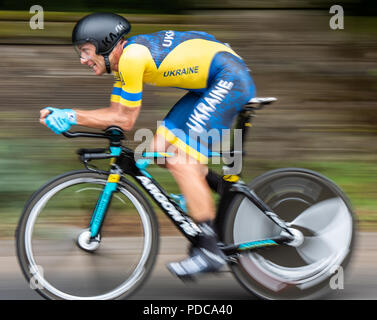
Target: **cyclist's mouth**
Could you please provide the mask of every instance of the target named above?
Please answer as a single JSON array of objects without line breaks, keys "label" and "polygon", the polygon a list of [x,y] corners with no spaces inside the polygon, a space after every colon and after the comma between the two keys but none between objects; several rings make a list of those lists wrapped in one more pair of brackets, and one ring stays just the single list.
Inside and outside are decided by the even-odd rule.
[{"label": "cyclist's mouth", "polygon": [[98,71],[96,70],[97,68],[96,64],[94,64],[90,66],[90,70],[91,68],[94,72]]}]

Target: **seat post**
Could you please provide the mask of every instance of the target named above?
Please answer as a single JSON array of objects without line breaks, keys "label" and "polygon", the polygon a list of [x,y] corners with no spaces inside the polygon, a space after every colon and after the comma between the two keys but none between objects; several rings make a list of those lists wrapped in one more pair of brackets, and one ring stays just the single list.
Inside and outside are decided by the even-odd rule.
[{"label": "seat post", "polygon": [[242,152],[242,156],[246,154],[245,148],[246,138],[248,133],[251,126],[251,120],[253,116],[254,118],[254,112],[250,110],[244,109],[238,114],[238,116],[236,122],[235,129],[242,130],[242,139],[241,150],[234,150],[234,140],[232,141],[232,145],[231,150],[234,152]]}]

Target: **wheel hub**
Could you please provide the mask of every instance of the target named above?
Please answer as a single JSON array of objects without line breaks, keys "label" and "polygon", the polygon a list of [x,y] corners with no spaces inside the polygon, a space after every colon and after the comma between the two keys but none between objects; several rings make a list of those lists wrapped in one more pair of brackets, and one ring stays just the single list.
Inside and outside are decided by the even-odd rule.
[{"label": "wheel hub", "polygon": [[289,231],[293,234],[294,238],[293,240],[286,244],[293,247],[299,247],[304,241],[304,237],[302,233],[302,232],[297,229],[293,228],[288,228]]},{"label": "wheel hub", "polygon": [[82,249],[89,252],[93,252],[98,249],[98,248],[100,245],[100,235],[93,239],[91,236],[91,233],[89,229],[84,229],[79,235],[77,241],[78,246]]}]

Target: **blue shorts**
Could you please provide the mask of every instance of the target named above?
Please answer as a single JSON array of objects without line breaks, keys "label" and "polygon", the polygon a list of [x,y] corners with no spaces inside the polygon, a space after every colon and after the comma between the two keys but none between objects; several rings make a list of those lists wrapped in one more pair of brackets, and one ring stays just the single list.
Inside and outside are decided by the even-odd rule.
[{"label": "blue shorts", "polygon": [[207,88],[198,90],[191,90],[177,102],[164,119],[161,125],[157,130],[157,134],[163,135],[166,140],[202,163],[206,163],[212,152],[214,147],[220,142],[225,129],[230,129],[235,118],[249,100],[255,96],[255,87],[247,67],[243,61],[230,53],[224,52],[219,52],[213,59],[211,65],[207,84]]}]

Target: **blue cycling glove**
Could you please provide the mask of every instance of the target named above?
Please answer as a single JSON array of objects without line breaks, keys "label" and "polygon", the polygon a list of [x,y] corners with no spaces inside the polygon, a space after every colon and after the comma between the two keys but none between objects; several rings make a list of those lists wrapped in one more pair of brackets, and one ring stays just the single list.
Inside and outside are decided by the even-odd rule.
[{"label": "blue cycling glove", "polygon": [[75,125],[77,124],[76,117],[76,113],[74,110],[70,109],[61,109],[49,107],[45,108],[51,112],[45,119],[45,123],[54,133],[58,134],[62,134],[60,133],[65,132],[70,129],[71,125]]}]

